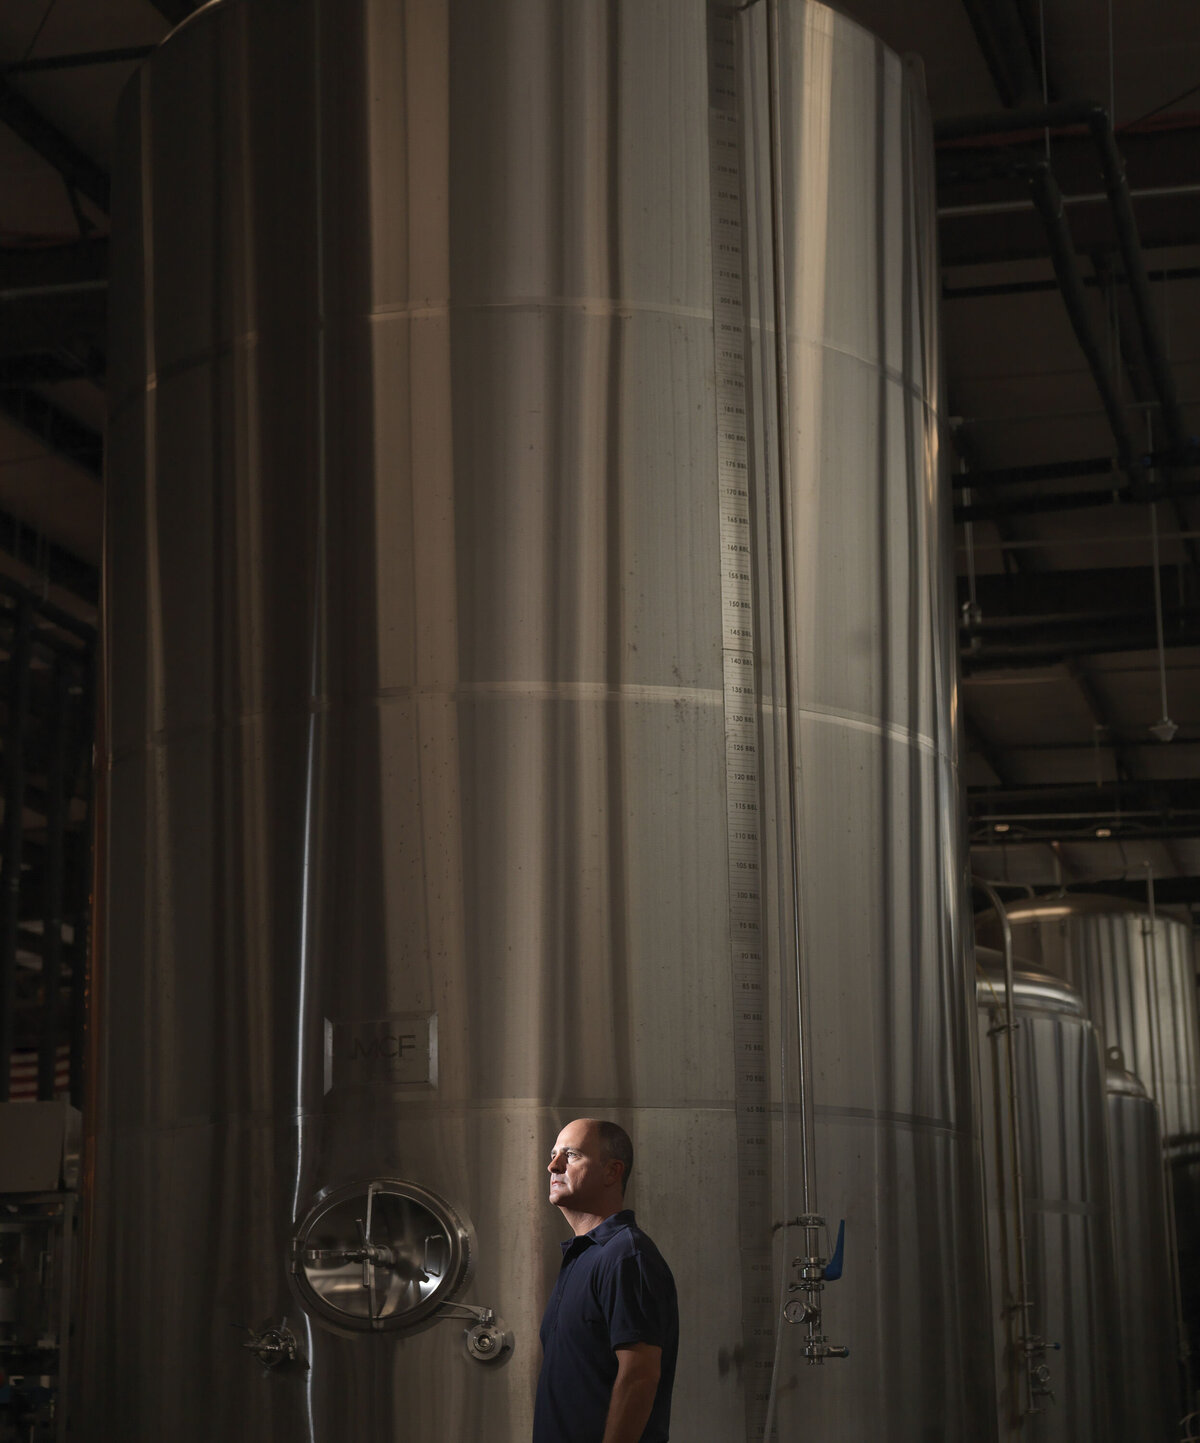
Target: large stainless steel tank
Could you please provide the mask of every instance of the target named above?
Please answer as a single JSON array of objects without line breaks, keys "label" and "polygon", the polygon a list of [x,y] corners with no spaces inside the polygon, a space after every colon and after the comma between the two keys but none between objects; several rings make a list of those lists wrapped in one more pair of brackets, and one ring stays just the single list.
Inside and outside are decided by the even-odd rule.
[{"label": "large stainless steel tank", "polygon": [[[541,1315],[564,1228],[545,1200],[547,1151],[561,1122],[582,1112],[624,1120],[639,1152],[631,1200],[676,1272],[684,1324],[672,1436],[713,1443],[760,1436],[770,1412],[782,1439],[988,1438],[994,1425],[958,842],[948,510],[938,484],[937,280],[928,122],[917,78],[865,32],[817,4],[758,5],[731,19],[693,0],[241,0],[201,10],[148,62],[122,105],[116,186],[108,550],[108,921],[97,971],[100,1021],[83,1412],[94,1437],[149,1440],[387,1437],[430,1443],[529,1437]],[[821,1208],[847,1221],[845,1278],[825,1291],[825,1329],[851,1358],[806,1368],[800,1328],[778,1323],[800,1240],[802,1115]],[[799,935],[811,1087],[799,1103],[792,937]],[[468,1349],[469,1306],[500,1314]]]},{"label": "large stainless steel tank", "polygon": [[[1016,950],[1075,985],[1106,1046],[1119,1046],[1127,1064],[1159,1104],[1178,1259],[1182,1308],[1193,1373],[1200,1354],[1200,1016],[1191,928],[1184,922],[1130,901],[1100,895],[1018,900],[1007,907]],[[977,935],[983,940],[994,941],[993,920],[985,914],[978,920]]]},{"label": "large stainless steel tank", "polygon": [[[1014,1032],[1008,1033],[1005,972],[996,953],[980,948],[978,989],[981,1089],[991,1268],[991,1287],[1001,1440],[1024,1439],[1039,1443],[1125,1443],[1123,1360],[1120,1350],[1106,1131],[1105,1086],[1096,1033],[1074,988],[1022,960],[1013,975]],[[1006,1051],[1011,1036],[1015,1050],[1016,1146],[1014,1150]]]},{"label": "large stainless steel tank", "polygon": [[1126,1417],[1122,1443],[1173,1443],[1179,1436],[1179,1419],[1183,1414],[1174,1301],[1175,1282],[1170,1254],[1158,1106],[1138,1078],[1125,1068],[1119,1047],[1108,1049],[1105,1074],[1110,1173],[1117,1266],[1116,1275],[1121,1356],[1129,1364],[1123,1370]]}]

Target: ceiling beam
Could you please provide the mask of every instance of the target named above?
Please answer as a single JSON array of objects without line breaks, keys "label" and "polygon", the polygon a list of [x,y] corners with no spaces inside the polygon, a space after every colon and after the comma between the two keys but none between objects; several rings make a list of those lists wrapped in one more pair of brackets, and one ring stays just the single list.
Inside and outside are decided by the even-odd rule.
[{"label": "ceiling beam", "polygon": [[154,46],[142,45],[31,57],[0,66],[0,78],[16,74],[37,73],[67,69],[77,69],[100,65],[140,61],[153,52]]},{"label": "ceiling beam", "polygon": [[[1108,455],[1037,463],[1019,466],[958,473],[952,476],[951,483],[955,489],[1002,485],[1025,484],[1049,480],[1077,479],[1111,475],[1117,466],[1116,459]],[[1049,289],[1058,289],[1052,282]]]},{"label": "ceiling beam", "polygon": [[973,820],[1031,825],[1041,821],[1081,820],[1090,823],[1101,819],[1177,821],[1191,818],[1200,831],[1200,778],[1190,775],[1185,777],[1123,780],[1100,784],[1047,784],[1014,788],[970,788],[967,807]]},{"label": "ceiling beam", "polygon": [[[984,622],[1017,623],[1023,620],[1098,618],[1123,613],[1140,615],[1154,610],[1154,570],[1150,564],[1114,567],[1086,568],[1050,572],[978,573],[975,579],[975,592]],[[1186,571],[1181,585],[1180,573],[1174,568],[1163,568],[1163,596],[1166,607],[1177,609],[1191,604],[1198,599],[1188,590]],[[958,577],[958,597],[960,604],[967,599],[966,577]]]},{"label": "ceiling beam", "polygon": [[1013,785],[1011,770],[1006,754],[983,734],[968,708],[966,697],[960,693],[960,714],[963,726],[963,737],[969,751],[980,757],[989,767],[1001,787],[1008,788]]},{"label": "ceiling beam", "polygon": [[103,479],[103,440],[101,435],[34,390],[15,387],[0,387],[0,413],[36,439],[46,448],[82,469],[98,482]]},{"label": "ceiling beam", "polygon": [[1041,98],[1041,81],[1024,25],[1015,5],[989,0],[962,0],[1001,103],[1007,107],[1033,103]]},{"label": "ceiling beam", "polygon": [[[1060,889],[1056,886],[1034,886],[1035,893],[1040,896],[1057,896],[1064,891],[1069,894],[1105,895],[1124,898],[1137,902],[1147,902],[1147,888],[1145,879],[1117,879],[1093,880],[1071,883]],[[1155,906],[1200,906],[1200,877],[1185,874],[1171,877],[1156,878],[1154,884]]]},{"label": "ceiling beam", "polygon": [[[1075,658],[1127,652],[1156,653],[1159,644],[1152,615],[1140,625],[1103,623],[1085,626],[1067,624],[1057,628],[1054,640],[999,641],[981,636],[978,631],[973,631],[960,653],[963,676],[1002,670],[1027,670],[1066,664]],[[1172,624],[1165,633],[1165,650],[1200,646],[1200,618],[1194,614],[1186,623]]]},{"label": "ceiling beam", "polygon": [[8,82],[0,78],[0,122],[11,130],[62,175],[64,181],[71,190],[85,197],[107,215],[109,208],[109,179],[104,170],[52,124]]},{"label": "ceiling beam", "polygon": [[[1007,282],[997,282],[975,285],[943,285],[941,291],[942,300],[947,302],[991,298],[1006,298],[1016,295],[1052,292],[1057,290],[1057,281],[1052,279],[1032,279]],[[1179,266],[1165,268],[1161,267],[1148,270],[1148,279],[1154,283],[1200,280],[1200,266]],[[1097,277],[1084,275],[1084,285],[1088,288],[1099,288],[1101,284]]]},{"label": "ceiling beam", "polygon": [[1181,452],[1171,448],[1142,452],[1134,460],[1143,478],[1136,497],[1120,474],[1118,457],[1096,456],[962,472],[952,477],[952,488],[960,494],[987,488],[1033,487],[1044,481],[1067,481],[1097,478],[1109,483],[1102,489],[1049,492],[1040,489],[988,498],[981,502],[968,494],[954,506],[955,521],[992,520],[1002,516],[1123,504],[1142,504],[1159,499],[1171,501],[1183,529],[1188,529],[1177,505],[1180,497],[1200,494],[1200,476],[1181,481],[1178,470],[1200,468],[1200,447],[1192,438]]},{"label": "ceiling beam", "polygon": [[1112,751],[1117,777],[1126,782],[1136,776],[1137,770],[1132,749],[1127,747],[1120,738],[1112,724],[1111,716],[1093,678],[1080,658],[1074,657],[1067,662],[1065,669],[1083,699],[1098,734],[1102,734]]},{"label": "ceiling beam", "polygon": [[67,357],[60,352],[8,357],[0,357],[0,392],[6,389],[55,384],[87,378],[102,386],[105,372],[104,358],[94,351],[81,358]]},{"label": "ceiling beam", "polygon": [[106,236],[86,236],[67,244],[0,248],[0,299],[15,300],[29,293],[41,294],[50,289],[56,290],[91,282],[106,281],[109,273],[109,242]]},{"label": "ceiling beam", "polygon": [[79,282],[79,285],[0,293],[0,358],[21,357],[63,350],[89,353],[104,350],[107,339],[107,282],[99,280]]},{"label": "ceiling beam", "polygon": [[153,6],[172,27],[181,23],[197,9],[205,0],[152,0]]},{"label": "ceiling beam", "polygon": [[[1123,479],[1115,489],[1047,493],[1039,492],[1017,496],[1009,495],[999,499],[982,502],[973,501],[953,506],[953,518],[956,522],[975,521],[995,521],[1003,517],[1058,513],[1080,510],[1098,510],[1115,505],[1145,505],[1144,498],[1134,498],[1131,487]],[[1179,484],[1173,481],[1163,494],[1173,496],[1184,494],[1190,483],[1200,493],[1200,482]]]},{"label": "ceiling beam", "polygon": [[[0,512],[0,549],[44,579],[50,585],[62,588],[95,608],[99,602],[99,574],[97,568],[82,560],[71,552],[40,535],[8,513]],[[72,619],[72,630],[82,625]],[[0,585],[0,589],[9,590],[6,586]]]}]

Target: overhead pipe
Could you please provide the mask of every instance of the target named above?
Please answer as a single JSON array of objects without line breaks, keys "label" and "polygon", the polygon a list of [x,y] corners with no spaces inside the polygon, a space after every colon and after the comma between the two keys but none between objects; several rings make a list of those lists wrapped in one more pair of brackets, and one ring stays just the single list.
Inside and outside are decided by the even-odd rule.
[{"label": "overhead pipe", "polygon": [[1062,197],[1048,163],[1043,160],[1032,164],[1028,177],[1031,195],[1045,227],[1053,267],[1059,283],[1060,292],[1078,342],[1091,372],[1116,443],[1118,462],[1136,496],[1143,493],[1145,477],[1136,459],[1136,450],[1121,401],[1116,393],[1104,354],[1092,324],[1083,279],[1066,219]]},{"label": "overhead pipe", "polygon": [[[1097,152],[1135,315],[1139,326],[1143,351],[1164,420],[1171,452],[1185,454],[1193,443],[1184,424],[1177,391],[1155,311],[1133,210],[1132,199],[1109,115],[1103,106],[1091,101],[1073,101],[971,117],[954,118],[935,125],[935,137],[939,145],[1000,135],[1010,136],[1082,125],[1089,131]],[[1060,222],[1065,204],[1054,185]],[[1034,203],[1042,210],[1035,193]]]},{"label": "overhead pipe", "polygon": [[1152,297],[1123,161],[1117,148],[1110,118],[1101,106],[1091,105],[1087,123],[1097,149],[1125,270],[1125,276],[1141,335],[1144,355],[1165,422],[1170,449],[1179,456],[1185,453],[1194,441],[1185,426],[1175,383]]},{"label": "overhead pipe", "polygon": [[1022,18],[1015,5],[996,4],[994,0],[962,0],[998,94],[1005,105],[1024,103],[1041,94],[1040,77],[1035,66]]},{"label": "overhead pipe", "polygon": [[[1042,220],[1059,290],[1078,342],[1086,360],[1116,443],[1118,464],[1126,476],[1133,496],[1144,496],[1146,480],[1121,402],[1117,394],[1089,311],[1084,280],[1065,215],[1064,202],[1047,160],[1028,157],[1011,163],[1012,172],[1023,174],[1028,180],[1031,197]],[[954,139],[964,127],[968,134],[991,132],[982,128],[993,116],[974,121],[952,121],[946,126]],[[1028,130],[1026,111],[1013,113],[1023,122],[1014,129]]]}]

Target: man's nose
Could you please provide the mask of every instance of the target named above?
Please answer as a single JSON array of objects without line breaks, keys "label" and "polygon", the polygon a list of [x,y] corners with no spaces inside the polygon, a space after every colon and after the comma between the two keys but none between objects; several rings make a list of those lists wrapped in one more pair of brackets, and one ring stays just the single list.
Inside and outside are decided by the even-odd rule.
[{"label": "man's nose", "polygon": [[562,1173],[565,1169],[565,1162],[560,1154],[552,1157],[548,1165],[548,1171],[551,1173]]}]

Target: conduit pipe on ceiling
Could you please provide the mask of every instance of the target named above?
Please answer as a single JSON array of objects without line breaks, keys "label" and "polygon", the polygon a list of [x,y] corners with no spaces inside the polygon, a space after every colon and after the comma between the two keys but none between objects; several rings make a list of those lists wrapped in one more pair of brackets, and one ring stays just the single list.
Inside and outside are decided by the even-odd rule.
[{"label": "conduit pipe on ceiling", "polygon": [[1002,102],[1007,105],[1030,103],[1041,96],[1041,82],[1021,15],[1014,4],[998,4],[993,0],[963,0],[964,8],[973,27],[982,53]]},{"label": "conduit pipe on ceiling", "polygon": [[1078,343],[1091,373],[1116,443],[1118,465],[1126,476],[1132,499],[1146,499],[1148,488],[1146,474],[1139,460],[1122,404],[1116,393],[1100,341],[1093,326],[1087,302],[1085,284],[1065,215],[1065,204],[1048,163],[1045,159],[1023,156],[1012,160],[1010,167],[1013,174],[1023,175],[1029,183],[1031,198],[1042,220],[1052,263],[1061,296]]},{"label": "conduit pipe on ceiling", "polygon": [[1063,199],[1048,163],[1039,160],[1029,168],[1028,179],[1032,199],[1042,219],[1060,292],[1078,342],[1092,374],[1116,443],[1118,461],[1135,495],[1144,491],[1145,477],[1136,459],[1136,450],[1121,401],[1116,393],[1104,354],[1091,322],[1083,277],[1066,220]]},{"label": "conduit pipe on ceiling", "polygon": [[[1083,126],[1089,131],[1097,152],[1144,353],[1164,420],[1171,452],[1183,455],[1193,443],[1185,428],[1177,392],[1155,310],[1122,158],[1117,148],[1111,120],[1105,108],[1092,101],[1076,101],[944,121],[935,126],[935,138],[939,144]],[[1063,200],[1054,185],[1061,231],[1066,231]]]}]

